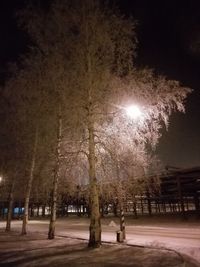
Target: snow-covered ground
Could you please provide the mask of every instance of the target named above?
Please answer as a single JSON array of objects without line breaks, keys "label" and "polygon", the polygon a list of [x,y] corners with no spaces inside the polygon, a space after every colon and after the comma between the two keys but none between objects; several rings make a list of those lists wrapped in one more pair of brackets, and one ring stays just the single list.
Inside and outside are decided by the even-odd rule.
[{"label": "snow-covered ground", "polygon": [[142,245],[151,247],[155,247],[172,249],[183,254],[193,258],[200,263],[200,225],[186,227],[180,224],[175,224],[174,226],[170,225],[162,227],[152,226],[127,226],[127,232],[130,233],[127,237],[127,243],[129,244]]},{"label": "snow-covered ground", "polygon": [[[116,231],[120,228],[116,219],[110,219],[102,220],[102,241],[109,242],[100,249],[91,250],[87,249],[88,229],[88,218],[68,218],[58,220],[56,228],[57,240],[47,240],[48,221],[36,221],[34,220],[29,222],[29,234],[25,238],[19,235],[21,227],[21,221],[14,221],[12,225],[13,231],[11,235],[4,233],[5,222],[0,222],[0,266],[67,266],[136,266],[140,267],[144,266],[155,267],[159,267],[163,266],[170,267],[174,266],[179,267],[200,266],[200,226],[198,223],[194,224],[172,223],[159,224],[158,221],[147,224],[140,225],[140,221],[127,221],[126,232],[126,240],[125,244],[115,245],[116,241]],[[183,263],[183,257],[187,263]],[[7,265],[1,265],[7,261]],[[11,261],[15,261],[14,265],[12,265]],[[82,238],[82,240],[75,238]]]}]

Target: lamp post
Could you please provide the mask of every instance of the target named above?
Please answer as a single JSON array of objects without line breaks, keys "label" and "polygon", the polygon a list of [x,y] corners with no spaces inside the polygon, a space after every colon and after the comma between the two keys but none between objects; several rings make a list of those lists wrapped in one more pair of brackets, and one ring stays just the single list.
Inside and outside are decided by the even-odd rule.
[{"label": "lamp post", "polygon": [[[120,179],[119,191],[119,195],[120,213],[120,231],[117,232],[117,240],[118,242],[122,242],[126,239],[125,224],[124,210],[124,206],[122,192],[122,184]],[[131,105],[130,106],[124,107],[125,112],[128,117],[133,120],[137,120],[142,117],[142,112],[138,105]],[[118,179],[119,177],[119,173],[118,174]],[[119,170],[117,171],[119,172]],[[121,237],[120,235],[121,233]]]}]

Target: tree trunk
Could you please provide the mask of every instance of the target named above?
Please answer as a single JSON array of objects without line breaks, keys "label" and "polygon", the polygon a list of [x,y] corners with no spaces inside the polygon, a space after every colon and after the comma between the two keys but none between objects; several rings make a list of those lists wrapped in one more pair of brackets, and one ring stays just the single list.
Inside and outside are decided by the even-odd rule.
[{"label": "tree trunk", "polygon": [[86,55],[86,63],[87,77],[86,77],[88,84],[88,119],[88,123],[87,127],[88,127],[89,141],[88,148],[89,152],[88,159],[89,163],[89,167],[90,197],[90,218],[89,237],[89,241],[88,246],[93,248],[101,246],[101,230],[100,213],[99,198],[99,194],[97,185],[96,170],[95,144],[94,129],[94,104],[92,95],[94,79],[92,69],[93,69],[92,56],[91,40],[90,36],[91,32],[90,23],[88,19],[88,10],[93,6],[94,2],[92,1],[86,1],[85,5],[83,5],[83,23],[85,31]]},{"label": "tree trunk", "polygon": [[58,184],[60,173],[60,160],[61,154],[60,156],[62,133],[62,121],[61,110],[61,106],[59,106],[58,120],[57,133],[57,139],[56,158],[56,164],[54,173],[53,188],[52,196],[51,209],[50,221],[49,226],[48,239],[54,239],[55,235],[55,226],[56,220],[57,202],[57,194]]},{"label": "tree trunk", "polygon": [[90,188],[90,209],[91,213],[90,218],[90,223],[89,232],[90,230],[89,242],[88,246],[91,247],[99,247],[101,244],[101,224],[100,220],[99,199],[99,195],[98,191],[97,184],[95,165],[95,151],[94,132],[94,128],[92,120],[92,119],[89,115],[89,125],[88,129],[89,133],[89,168]]},{"label": "tree trunk", "polygon": [[42,207],[42,217],[45,217],[46,204],[43,204]]},{"label": "tree trunk", "polygon": [[13,211],[13,196],[15,184],[15,181],[13,181],[10,189],[9,198],[8,211],[7,216],[6,227],[5,231],[9,232],[11,229],[11,223]]},{"label": "tree trunk", "polygon": [[23,235],[27,234],[27,226],[28,222],[29,208],[30,195],[32,186],[33,179],[34,177],[34,173],[36,158],[36,154],[38,142],[38,127],[36,127],[35,133],[35,137],[33,149],[32,160],[31,164],[29,180],[28,181],[26,193],[24,207],[24,212],[23,219],[22,230],[21,234]]}]

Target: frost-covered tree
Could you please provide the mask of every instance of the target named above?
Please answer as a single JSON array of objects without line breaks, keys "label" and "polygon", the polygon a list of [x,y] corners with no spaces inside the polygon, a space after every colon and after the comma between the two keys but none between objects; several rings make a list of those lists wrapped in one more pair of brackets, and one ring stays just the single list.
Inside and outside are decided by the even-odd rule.
[{"label": "frost-covered tree", "polygon": [[[29,205],[32,185],[33,183],[35,170],[37,167],[37,160],[38,160],[46,156],[45,153],[49,153],[53,141],[47,138],[55,139],[54,128],[49,128],[55,124],[55,114],[54,109],[51,108],[54,102],[52,97],[50,97],[50,93],[46,90],[47,84],[46,80],[44,78],[44,74],[41,68],[44,67],[43,63],[43,58],[40,53],[36,53],[32,51],[21,60],[20,65],[12,74],[5,86],[6,96],[10,104],[11,110],[15,109],[16,111],[14,116],[15,120],[10,120],[10,123],[15,130],[13,138],[14,143],[13,144],[15,152],[15,157],[20,156],[20,159],[16,158],[15,162],[16,164],[15,168],[19,176],[19,172],[18,169],[21,169],[22,163],[24,168],[24,174],[19,177],[27,177],[23,182],[26,186],[24,205],[24,214],[23,219],[22,234],[26,234],[27,230],[26,231],[29,213]],[[15,184],[16,185],[20,184],[17,177]],[[43,148],[43,152],[41,154],[41,148]]]},{"label": "frost-covered tree", "polygon": [[[34,44],[46,59],[47,66],[51,65],[48,72],[43,78],[49,80],[54,89],[52,92],[57,92],[56,96],[59,116],[57,146],[57,162],[55,170],[53,206],[52,228],[50,225],[50,238],[54,237],[55,221],[55,214],[57,198],[57,187],[60,170],[61,159],[74,155],[80,160],[81,164],[74,166],[74,174],[82,163],[86,168],[90,188],[89,199],[91,212],[89,246],[98,247],[101,243],[101,231],[98,182],[102,173],[103,162],[102,157],[107,157],[117,165],[121,156],[127,153],[134,153],[134,157],[139,157],[145,154],[146,145],[156,146],[160,135],[160,129],[163,123],[167,126],[169,117],[173,111],[184,111],[184,101],[189,90],[185,88],[181,88],[178,82],[169,80],[164,77],[154,75],[151,70],[134,70],[134,62],[136,42],[135,24],[131,19],[127,19],[116,10],[99,1],[93,0],[79,1],[65,0],[67,1],[54,1],[47,10],[35,10],[28,8],[23,14],[26,28],[32,37]],[[140,120],[129,120],[125,113],[125,108],[132,103],[139,105],[143,114]],[[114,149],[115,145],[119,150]]]},{"label": "frost-covered tree", "polygon": [[[90,237],[89,246],[99,246],[101,242],[101,232],[96,172],[95,163],[96,159],[95,136],[96,127],[101,121],[106,106],[104,101],[110,88],[109,82],[114,72],[121,75],[128,72],[131,67],[132,61],[132,54],[135,48],[135,42],[131,42],[135,39],[134,25],[117,13],[115,15],[108,7],[104,7],[97,1],[90,1],[64,1],[66,2],[55,1],[47,13],[43,16],[36,14],[35,18],[32,12],[29,17],[28,29],[37,45],[48,57],[57,50],[70,67],[66,72],[70,73],[68,84],[71,88],[65,103],[70,107],[71,111],[69,118],[71,130],[73,128],[73,138],[78,138],[79,142],[83,138],[88,161],[88,168],[90,184],[90,198],[91,214]],[[57,71],[52,77],[57,76]]]}]

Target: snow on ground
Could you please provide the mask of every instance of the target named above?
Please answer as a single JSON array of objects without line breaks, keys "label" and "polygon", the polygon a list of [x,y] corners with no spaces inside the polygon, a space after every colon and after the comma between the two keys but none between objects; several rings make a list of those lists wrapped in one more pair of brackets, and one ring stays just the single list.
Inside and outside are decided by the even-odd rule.
[{"label": "snow on ground", "polygon": [[88,249],[86,241],[68,238],[57,238],[54,240],[49,240],[42,234],[29,233],[27,236],[21,236],[18,232],[6,233],[2,230],[0,233],[0,266],[17,267],[32,267],[36,266],[43,267],[47,266],[56,267],[62,267],[66,266],[71,267],[77,267],[81,266],[86,267],[105,267],[112,266],[118,267],[122,266],[145,267],[192,267],[199,266],[189,262],[185,263],[180,255],[172,251],[152,249],[121,245],[105,244],[100,248],[96,249]]},{"label": "snow on ground", "polygon": [[[148,234],[148,230],[146,233],[145,231],[146,227],[145,227],[143,235],[138,235],[136,234],[132,235],[131,234],[129,239],[127,239],[127,244],[142,245],[149,247],[160,248],[165,248],[174,250],[180,253],[193,258],[194,259],[200,264],[200,228],[184,228],[171,227],[165,227],[167,226],[160,228],[160,232],[161,234],[157,236],[153,236]],[[159,229],[158,227],[157,227],[149,227],[147,228],[151,229],[152,233],[157,233],[158,235]],[[191,239],[191,236],[190,232],[192,232],[193,239]],[[137,231],[137,226],[135,226],[135,231]],[[169,237],[169,228],[171,236]]]},{"label": "snow on ground", "polygon": [[[95,266],[105,266],[162,267],[194,267],[200,266],[200,222],[194,223],[174,221],[169,223],[165,222],[161,223],[156,218],[143,223],[139,220],[126,220],[126,228],[127,236],[125,244],[120,244],[116,245],[116,231],[119,229],[118,220],[114,218],[107,218],[102,220],[102,240],[106,243],[99,249],[92,250],[87,248],[87,244],[88,236],[88,228],[89,220],[85,218],[72,217],[57,220],[56,233],[57,237],[56,240],[47,240],[48,222],[47,220],[30,221],[28,229],[30,234],[24,237],[19,235],[22,221],[14,221],[11,234],[5,233],[3,229],[5,229],[5,222],[0,222],[0,266],[57,266]],[[115,223],[111,223],[113,219]]]},{"label": "snow on ground", "polygon": [[157,248],[165,248],[174,250],[184,255],[192,258],[200,264],[200,222],[197,218],[191,217],[187,220],[183,221],[181,217],[176,216],[166,217],[153,216],[151,217],[143,217],[137,220],[126,218],[126,224],[127,240],[127,244],[138,245]]}]

